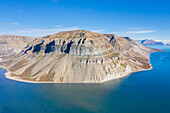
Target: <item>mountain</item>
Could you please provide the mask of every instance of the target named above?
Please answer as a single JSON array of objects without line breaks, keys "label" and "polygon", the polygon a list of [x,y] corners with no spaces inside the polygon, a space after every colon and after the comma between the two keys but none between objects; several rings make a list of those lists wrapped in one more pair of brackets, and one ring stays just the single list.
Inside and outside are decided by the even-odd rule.
[{"label": "mountain", "polygon": [[23,48],[27,46],[27,44],[31,42],[36,39],[38,38],[36,37],[31,37],[21,36],[5,35],[1,35],[0,38],[0,56],[4,56],[13,55],[19,53]]},{"label": "mountain", "polygon": [[161,42],[165,45],[170,45],[170,40],[156,40],[157,42]]},{"label": "mountain", "polygon": [[21,81],[32,82],[45,82],[68,83],[98,83],[122,77],[134,72],[151,69],[152,67],[149,62],[149,56],[151,52],[155,52],[156,50],[148,48],[136,41],[135,41],[128,37],[119,37],[113,34],[101,34],[88,31],[84,30],[76,30],[74,31],[68,31],[60,32],[56,34],[43,37],[42,38],[31,43],[18,54],[10,58],[4,59],[0,64],[2,67],[8,70],[8,73],[5,74],[7,78]]},{"label": "mountain", "polygon": [[146,39],[142,40],[139,40],[137,41],[145,45],[164,45],[164,43],[162,42],[155,41],[151,39]]}]

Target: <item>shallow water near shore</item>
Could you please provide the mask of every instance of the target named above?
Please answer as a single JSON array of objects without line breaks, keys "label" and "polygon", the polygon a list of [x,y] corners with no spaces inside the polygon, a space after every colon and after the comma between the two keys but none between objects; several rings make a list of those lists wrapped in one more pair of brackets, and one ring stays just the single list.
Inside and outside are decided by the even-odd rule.
[{"label": "shallow water near shore", "polygon": [[170,51],[170,46],[150,46],[154,48],[159,48],[164,50],[167,52],[159,52],[151,54],[151,62],[153,69],[151,70],[134,73],[126,77],[104,83],[98,84],[36,84],[26,83],[10,80],[5,78],[4,74],[6,71],[0,67],[0,113],[58,113],[84,113],[88,112],[107,113],[170,113]]}]

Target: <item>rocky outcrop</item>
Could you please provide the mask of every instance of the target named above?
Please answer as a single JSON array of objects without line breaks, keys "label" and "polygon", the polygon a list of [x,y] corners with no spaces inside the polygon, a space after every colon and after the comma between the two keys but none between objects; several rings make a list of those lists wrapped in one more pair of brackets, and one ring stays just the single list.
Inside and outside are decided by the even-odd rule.
[{"label": "rocky outcrop", "polygon": [[21,50],[22,49],[27,46],[28,43],[33,41],[34,40],[38,38],[34,37],[29,37],[21,36],[5,35],[1,35],[0,38],[0,57],[4,56],[15,55],[13,54],[18,54]]},{"label": "rocky outcrop", "polygon": [[62,32],[44,37],[31,43],[18,54],[0,63],[3,67],[7,69],[12,73],[8,74],[8,78],[27,81],[38,82],[46,82],[69,83],[96,83],[103,82],[125,76],[133,72],[144,70],[151,69],[151,66],[149,62],[149,55],[152,49],[148,48],[137,42],[128,37],[119,37],[113,34],[104,34],[94,33],[89,31],[83,30],[77,30],[73,31],[68,31]]}]

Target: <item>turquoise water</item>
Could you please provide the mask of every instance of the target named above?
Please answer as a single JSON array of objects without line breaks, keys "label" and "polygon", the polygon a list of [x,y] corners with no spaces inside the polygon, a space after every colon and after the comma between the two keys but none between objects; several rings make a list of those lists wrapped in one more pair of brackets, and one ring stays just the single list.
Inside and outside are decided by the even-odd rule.
[{"label": "turquoise water", "polygon": [[88,112],[107,113],[170,113],[170,46],[156,46],[159,48],[166,50],[166,52],[159,52],[151,54],[151,62],[153,66],[152,70],[134,73],[122,79],[115,80],[108,82],[100,84],[35,84],[25,83],[9,80],[4,77],[5,70],[0,69],[0,113],[63,113],[67,112],[72,113],[84,113]]}]

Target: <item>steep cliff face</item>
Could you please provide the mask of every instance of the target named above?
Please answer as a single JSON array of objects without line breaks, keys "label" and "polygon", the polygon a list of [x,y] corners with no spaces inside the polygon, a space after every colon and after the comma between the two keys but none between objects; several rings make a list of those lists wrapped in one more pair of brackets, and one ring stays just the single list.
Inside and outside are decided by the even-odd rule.
[{"label": "steep cliff face", "polygon": [[43,38],[32,43],[28,44],[28,47],[24,49],[21,53],[5,61],[0,64],[1,65],[6,68],[11,72],[10,77],[12,79],[25,80],[37,82],[42,82],[46,81],[51,82],[65,82],[72,83],[95,82],[104,82],[112,79],[119,78],[125,76],[130,73],[142,70],[150,69],[151,67],[149,63],[149,55],[152,50],[133,40],[128,37],[119,37],[115,35],[111,34],[104,34],[94,33],[89,31],[83,30],[77,30],[75,31],[68,31],[62,32],[44,37]]},{"label": "steep cliff face", "polygon": [[5,35],[1,35],[0,38],[0,56],[4,56],[16,54],[20,52],[21,50],[22,49],[27,46],[28,43],[31,42],[37,38],[35,37],[29,37],[21,36]]},{"label": "steep cliff face", "polygon": [[126,62],[131,66],[131,68],[134,72],[137,71],[143,70],[151,68],[150,63],[148,63],[149,61],[149,54],[152,52],[154,52],[154,50],[145,46],[144,46],[138,42],[131,39],[132,38],[126,37],[119,37],[115,35],[111,34],[103,34],[112,40],[109,41],[109,42],[123,57]]}]

